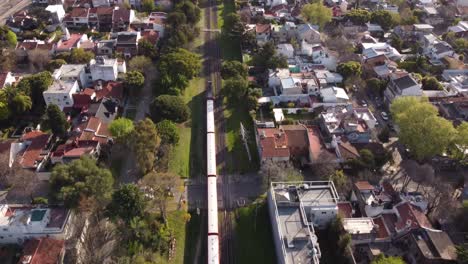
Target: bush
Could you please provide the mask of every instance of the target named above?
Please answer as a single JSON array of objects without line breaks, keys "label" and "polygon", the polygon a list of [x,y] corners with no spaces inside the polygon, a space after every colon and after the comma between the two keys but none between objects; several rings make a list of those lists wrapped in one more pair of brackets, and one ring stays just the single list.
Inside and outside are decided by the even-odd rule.
[{"label": "bush", "polygon": [[40,204],[47,205],[48,203],[48,199],[44,197],[36,197],[32,199],[32,204],[38,205]]},{"label": "bush", "polygon": [[184,102],[181,97],[177,96],[169,95],[162,95],[155,98],[151,104],[151,114],[152,118],[156,123],[165,119],[173,121],[179,123],[186,121],[189,117],[190,111],[188,107]]}]

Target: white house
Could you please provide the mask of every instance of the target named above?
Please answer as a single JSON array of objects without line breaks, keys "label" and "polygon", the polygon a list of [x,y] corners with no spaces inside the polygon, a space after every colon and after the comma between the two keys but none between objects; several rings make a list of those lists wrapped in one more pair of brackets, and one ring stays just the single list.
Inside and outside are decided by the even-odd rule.
[{"label": "white house", "polygon": [[78,82],[74,80],[65,81],[59,80],[54,80],[51,86],[49,86],[47,90],[43,92],[43,96],[45,101],[47,105],[54,104],[58,106],[62,110],[66,107],[72,107],[74,102],[72,95],[78,91]]},{"label": "white house", "polygon": [[99,56],[95,59],[91,60],[90,65],[90,70],[92,78],[92,81],[100,80],[109,81],[116,81],[118,77],[119,72],[125,73],[127,69],[121,65],[119,68],[119,63],[117,59],[110,59]]},{"label": "white house", "polygon": [[107,7],[114,3],[114,1],[108,0],[92,0],[93,7],[107,6]]},{"label": "white house", "polygon": [[60,68],[55,70],[52,75],[54,79],[58,80],[67,81],[78,81],[78,83],[81,88],[87,88],[91,81],[91,77],[90,75],[86,73],[86,65],[84,64],[65,64],[60,67]]},{"label": "white house", "polygon": [[269,74],[268,85],[270,88],[275,88],[280,86],[281,84],[281,79],[286,78],[290,76],[290,72],[289,68],[285,68],[283,69],[269,70]]},{"label": "white house", "polygon": [[429,50],[428,49],[429,53],[428,55],[433,59],[439,60],[445,57],[446,56],[452,56],[456,53],[448,43],[444,41],[439,41],[441,42],[435,42]]},{"label": "white house", "polygon": [[402,55],[393,47],[390,44],[386,43],[378,42],[380,43],[362,43],[363,50],[362,55],[367,59],[384,54],[385,55],[390,59],[395,61],[401,59]]},{"label": "white house", "polygon": [[327,86],[329,84],[334,84],[343,82],[343,78],[339,73],[331,72],[327,70],[314,70],[315,76],[319,82],[322,87],[325,86]]},{"label": "white house", "polygon": [[45,10],[50,12],[54,21],[54,22],[58,23],[62,22],[62,21],[65,16],[65,11],[63,7],[63,5],[58,4],[56,5],[51,5],[47,6]]},{"label": "white house", "polygon": [[458,93],[463,95],[468,96],[468,69],[448,69],[443,71],[442,75],[443,79],[449,83],[447,88]]},{"label": "white house", "polygon": [[286,5],[288,4],[286,0],[264,0],[266,6],[271,7],[279,6],[280,5],[284,5],[282,4]]},{"label": "white house", "polygon": [[297,26],[296,36],[298,40],[298,41],[302,42],[304,40],[311,44],[316,43],[321,43],[320,32],[316,29],[310,24],[301,24]]},{"label": "white house", "polygon": [[7,204],[2,204],[0,207],[0,244],[23,244],[27,239],[45,237],[52,237],[58,239],[67,239],[70,235],[69,223],[71,218],[71,213],[68,209],[60,208],[35,208],[28,205],[16,205],[11,207]]},{"label": "white house", "polygon": [[271,25],[269,24],[258,24],[255,26],[256,34],[256,38],[257,44],[261,46],[265,44],[270,40],[271,34]]},{"label": "white house", "polygon": [[328,87],[330,88],[325,88],[320,90],[320,94],[324,103],[338,103],[347,102],[349,101],[349,97],[346,92],[343,88],[335,87]]},{"label": "white house", "polygon": [[286,57],[287,58],[293,58],[294,56],[294,48],[292,45],[292,44],[287,43],[285,44],[278,44],[277,47],[277,53],[282,55]]},{"label": "white house", "polygon": [[302,86],[300,81],[301,80],[296,78],[290,77],[286,77],[288,78],[281,79],[281,83],[280,88],[282,95],[301,95],[302,93]]},{"label": "white house", "polygon": [[414,96],[418,97],[422,96],[423,92],[420,84],[409,74],[407,73],[402,76],[401,74],[394,74],[390,76],[390,80],[384,93],[384,100],[388,106],[392,101],[396,98],[404,96]]}]

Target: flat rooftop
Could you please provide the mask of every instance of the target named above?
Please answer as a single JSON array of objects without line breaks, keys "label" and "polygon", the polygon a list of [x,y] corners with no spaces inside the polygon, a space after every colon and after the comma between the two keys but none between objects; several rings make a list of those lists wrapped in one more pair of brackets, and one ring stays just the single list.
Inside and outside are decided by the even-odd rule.
[{"label": "flat rooftop", "polygon": [[73,80],[69,80],[65,81],[61,80],[54,80],[54,82],[48,88],[44,93],[69,93],[72,89],[77,81]]}]

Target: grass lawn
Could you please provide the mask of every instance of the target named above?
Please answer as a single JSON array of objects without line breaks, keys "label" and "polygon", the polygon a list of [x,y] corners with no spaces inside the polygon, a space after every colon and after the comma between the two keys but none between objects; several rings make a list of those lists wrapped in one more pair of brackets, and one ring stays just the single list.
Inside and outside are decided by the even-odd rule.
[{"label": "grass lawn", "polygon": [[286,114],[285,117],[287,119],[299,121],[300,120],[313,120],[317,118],[317,116],[313,113],[303,113],[299,114]]},{"label": "grass lawn", "polygon": [[185,240],[186,234],[186,227],[185,229],[186,224],[184,216],[186,212],[182,211],[173,211],[168,213],[168,221],[174,233],[176,241],[176,246],[174,258],[170,261],[165,258],[161,258],[161,263],[171,263],[178,264],[183,263],[184,259]]},{"label": "grass lawn", "polygon": [[[244,173],[258,170],[258,164],[259,164],[256,146],[252,120],[248,112],[244,106],[241,105],[235,108],[227,108],[224,112],[226,123],[227,132],[226,139],[226,145],[228,153],[232,156],[232,162],[228,163],[228,173],[237,172]],[[247,152],[240,133],[240,125],[241,121],[247,131],[249,139],[249,147],[252,158],[252,161],[249,161]]]},{"label": "grass lawn", "polygon": [[204,129],[203,114],[205,112],[203,109],[204,87],[205,83],[204,78],[194,78],[183,94],[183,99],[189,106],[191,110],[191,120],[183,124],[179,124],[179,129],[180,139],[178,145],[172,150],[169,162],[169,171],[177,174],[184,178],[192,177],[201,173],[203,168],[202,165],[204,145],[203,133]]},{"label": "grass lawn", "polygon": [[270,221],[266,201],[258,204],[254,204],[248,207],[241,208],[236,211],[238,217],[236,221],[235,231],[236,233],[236,246],[235,250],[237,263],[249,264],[270,263],[276,263],[275,249],[273,239]]}]

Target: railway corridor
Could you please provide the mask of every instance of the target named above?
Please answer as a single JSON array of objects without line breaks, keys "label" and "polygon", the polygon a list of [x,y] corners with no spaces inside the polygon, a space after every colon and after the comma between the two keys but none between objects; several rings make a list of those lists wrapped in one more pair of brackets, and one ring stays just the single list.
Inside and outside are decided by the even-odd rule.
[{"label": "railway corridor", "polygon": [[[232,203],[229,177],[226,170],[226,163],[229,162],[226,145],[226,124],[224,116],[223,101],[223,97],[221,93],[222,82],[220,73],[221,67],[221,52],[218,41],[219,37],[218,28],[218,24],[217,5],[216,0],[207,0],[207,6],[205,10],[205,48],[204,53],[205,63],[204,67],[206,79],[206,86],[211,88],[214,101],[214,111],[215,137],[217,177],[217,190],[218,204],[220,209],[218,213],[219,225],[218,233],[219,237],[219,262],[224,264],[227,263],[235,263],[234,248],[234,242],[232,219]],[[212,259],[208,259],[208,263],[215,263]]]}]

